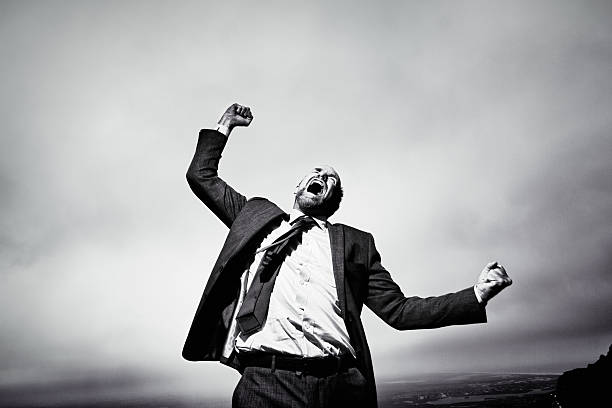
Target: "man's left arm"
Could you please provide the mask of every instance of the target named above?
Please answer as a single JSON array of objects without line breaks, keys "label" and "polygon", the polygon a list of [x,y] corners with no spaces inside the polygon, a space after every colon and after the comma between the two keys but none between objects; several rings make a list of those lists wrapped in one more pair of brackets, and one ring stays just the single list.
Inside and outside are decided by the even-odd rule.
[{"label": "man's left arm", "polygon": [[[382,266],[380,255],[375,247],[373,238],[370,234],[368,248],[368,266],[369,270],[368,285],[368,292],[364,303],[377,315],[389,325],[399,330],[435,328],[453,325],[483,323],[487,321],[485,308],[486,302],[505,287],[512,283],[505,271],[497,268],[497,263],[491,263],[485,267],[476,286],[471,286],[460,291],[439,296],[423,298],[415,296],[406,298],[387,270]],[[476,297],[478,292],[480,300]]]}]

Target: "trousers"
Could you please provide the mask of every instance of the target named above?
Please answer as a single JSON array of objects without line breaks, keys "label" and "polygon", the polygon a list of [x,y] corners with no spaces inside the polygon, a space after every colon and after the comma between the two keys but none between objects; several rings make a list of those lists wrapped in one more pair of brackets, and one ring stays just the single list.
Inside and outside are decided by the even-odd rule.
[{"label": "trousers", "polygon": [[366,383],[365,377],[355,366],[344,371],[324,376],[320,376],[284,370],[261,367],[246,367],[234,391],[232,398],[232,408],[326,408],[346,406],[355,407],[362,407],[367,400]]}]

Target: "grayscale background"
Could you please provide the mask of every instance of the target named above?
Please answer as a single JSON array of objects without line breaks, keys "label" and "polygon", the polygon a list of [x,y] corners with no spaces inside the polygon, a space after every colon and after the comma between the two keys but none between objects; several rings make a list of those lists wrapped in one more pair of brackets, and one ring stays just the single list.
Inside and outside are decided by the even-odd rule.
[{"label": "grayscale background", "polygon": [[184,177],[200,128],[214,126],[224,109],[234,101],[251,106],[255,118],[250,128],[233,132],[221,164],[221,175],[246,196],[264,195],[289,210],[293,189],[304,173],[317,164],[332,164],[342,177],[346,197],[334,220],[373,232],[384,264],[407,295],[437,295],[471,286],[486,263],[498,259],[516,282],[488,306],[489,324],[398,333],[366,310],[363,315],[378,381],[437,372],[558,372],[594,361],[612,342],[612,2],[557,1],[374,1],[320,1],[134,2],[0,1],[0,389],[51,403],[109,396],[126,398],[173,396],[228,403],[239,374],[217,362],[191,363],[181,359],[181,349],[204,284],[225,237],[226,229],[190,192]]}]

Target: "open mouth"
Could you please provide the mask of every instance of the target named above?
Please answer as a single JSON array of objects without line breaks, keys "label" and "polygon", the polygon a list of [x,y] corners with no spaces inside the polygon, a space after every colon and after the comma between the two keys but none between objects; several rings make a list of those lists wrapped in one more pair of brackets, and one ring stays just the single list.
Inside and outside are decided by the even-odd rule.
[{"label": "open mouth", "polygon": [[321,180],[315,178],[315,179],[311,180],[306,190],[308,192],[314,195],[318,195],[322,193],[324,190],[324,184]]}]

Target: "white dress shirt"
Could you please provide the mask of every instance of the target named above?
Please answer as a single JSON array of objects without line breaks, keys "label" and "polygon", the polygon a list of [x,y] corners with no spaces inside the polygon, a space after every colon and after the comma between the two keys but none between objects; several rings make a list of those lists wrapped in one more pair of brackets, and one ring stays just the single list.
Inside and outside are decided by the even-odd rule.
[{"label": "white dress shirt", "polygon": [[302,243],[283,261],[271,294],[268,316],[261,330],[249,336],[241,335],[236,324],[236,316],[256,272],[267,246],[291,227],[290,223],[303,214],[295,208],[290,214],[290,221],[284,222],[264,239],[257,251],[254,261],[244,273],[241,278],[242,289],[231,324],[223,355],[228,358],[234,347],[238,352],[259,351],[282,353],[306,357],[317,357],[350,353],[355,356],[344,321],[341,316],[333,270],[327,221],[316,219],[317,225],[302,234]]}]

